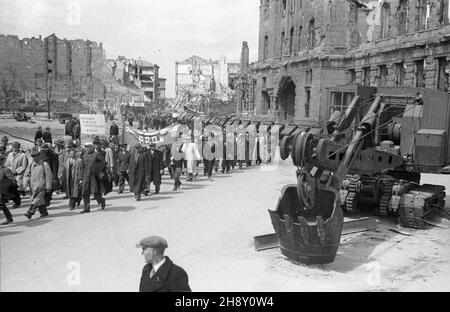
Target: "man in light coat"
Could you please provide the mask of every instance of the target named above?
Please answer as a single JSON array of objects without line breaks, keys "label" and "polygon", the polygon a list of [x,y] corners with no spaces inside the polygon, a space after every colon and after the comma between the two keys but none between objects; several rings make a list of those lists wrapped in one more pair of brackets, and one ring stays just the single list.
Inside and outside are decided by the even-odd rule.
[{"label": "man in light coat", "polygon": [[[23,197],[25,195],[25,191],[23,185],[23,179],[25,171],[28,165],[28,159],[24,153],[20,151],[20,143],[16,142],[12,143],[13,150],[8,156],[5,163],[5,167],[9,168],[13,173],[16,179],[18,187],[19,192],[21,192]],[[17,208],[18,206],[16,203],[14,208]]]},{"label": "man in light coat", "polygon": [[187,170],[188,176],[187,181],[188,181],[192,182],[194,176],[197,172],[197,161],[202,159],[199,150],[197,146],[194,142],[190,141],[186,142],[188,143],[183,144],[182,151],[182,152],[187,163]]},{"label": "man in light coat", "polygon": [[48,216],[47,207],[45,196],[48,192],[49,194],[52,190],[52,185],[53,179],[52,172],[48,163],[44,162],[42,155],[39,151],[33,150],[32,155],[33,161],[30,167],[31,175],[30,180],[31,190],[32,192],[30,209],[24,214],[30,220],[38,208],[42,218]]}]

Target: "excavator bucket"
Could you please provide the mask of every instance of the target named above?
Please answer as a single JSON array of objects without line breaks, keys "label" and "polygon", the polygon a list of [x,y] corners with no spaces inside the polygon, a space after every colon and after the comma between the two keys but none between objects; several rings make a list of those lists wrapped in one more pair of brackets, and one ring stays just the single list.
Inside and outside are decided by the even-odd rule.
[{"label": "excavator bucket", "polygon": [[299,199],[296,186],[292,185],[288,185],[283,190],[275,211],[269,210],[270,217],[279,243],[282,254],[290,259],[301,263],[310,264],[321,264],[330,263],[334,261],[339,246],[343,223],[343,212],[339,205],[335,205],[335,193],[329,191],[317,190],[316,198],[318,199],[312,209],[305,209],[304,205]]}]

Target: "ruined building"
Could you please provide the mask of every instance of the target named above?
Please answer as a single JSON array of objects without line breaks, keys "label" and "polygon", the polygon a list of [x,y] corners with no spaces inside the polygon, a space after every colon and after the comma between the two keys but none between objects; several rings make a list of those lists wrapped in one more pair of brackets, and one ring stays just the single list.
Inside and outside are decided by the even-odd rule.
[{"label": "ruined building", "polygon": [[[351,84],[374,86],[390,86],[423,87],[449,91],[450,55],[450,9],[449,0],[302,0],[260,0],[260,11],[258,61],[250,65],[248,71],[241,73],[237,108],[238,112],[267,116],[284,121],[293,121],[306,125],[327,117],[332,109],[344,109],[351,99],[342,94],[338,96],[329,93],[327,88]],[[329,102],[335,107],[328,107]]]},{"label": "ruined building", "polygon": [[143,96],[142,100],[145,102],[151,102],[165,99],[165,79],[159,77],[159,66],[139,58],[138,60],[131,59],[127,59],[123,56],[120,56],[116,59],[111,59],[107,61],[108,66],[111,70],[113,75],[116,80],[133,89],[143,92]]},{"label": "ruined building", "polygon": [[236,77],[240,66],[236,63],[227,63],[225,57],[223,57],[217,61],[207,60],[197,56],[193,56],[183,61],[175,63],[176,72],[175,79],[176,94],[177,98],[183,97],[186,92],[219,92],[226,93],[230,90],[233,90]]},{"label": "ruined building", "polygon": [[[150,66],[142,61],[135,61],[130,68],[139,83],[138,87],[127,86],[115,76],[119,71],[114,72],[107,62],[105,51],[102,44],[87,40],[73,40],[61,39],[54,34],[44,38],[28,38],[20,39],[16,36],[10,35],[0,35],[0,81],[7,81],[10,85],[14,80],[14,92],[27,101],[34,98],[40,101],[52,100],[65,102],[70,98],[82,101],[106,101],[118,103],[130,102],[131,97],[154,97],[158,94],[152,85],[152,80],[158,77],[157,66]],[[0,98],[4,96],[4,92],[0,92]]]}]

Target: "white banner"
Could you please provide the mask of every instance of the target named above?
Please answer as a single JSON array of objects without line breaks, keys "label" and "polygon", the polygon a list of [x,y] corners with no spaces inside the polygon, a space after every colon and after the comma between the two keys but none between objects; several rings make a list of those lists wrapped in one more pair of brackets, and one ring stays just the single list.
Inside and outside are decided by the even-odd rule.
[{"label": "white banner", "polygon": [[80,114],[79,117],[80,121],[81,133],[87,135],[104,135],[106,134],[105,127],[105,118],[103,114]]}]

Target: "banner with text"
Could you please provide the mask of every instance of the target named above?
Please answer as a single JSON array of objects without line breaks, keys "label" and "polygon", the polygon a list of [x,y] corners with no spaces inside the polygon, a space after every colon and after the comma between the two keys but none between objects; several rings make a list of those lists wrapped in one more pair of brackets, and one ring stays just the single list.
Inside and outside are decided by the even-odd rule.
[{"label": "banner with text", "polygon": [[178,125],[173,125],[155,132],[150,132],[138,130],[132,127],[128,126],[125,127],[125,141],[127,144],[131,144],[139,142],[139,143],[146,144],[154,143],[159,144],[172,144],[177,136],[176,130],[178,129]]},{"label": "banner with text", "polygon": [[105,127],[105,118],[103,114],[80,114],[79,117],[80,121],[81,133],[85,135],[105,135],[106,132]]}]

